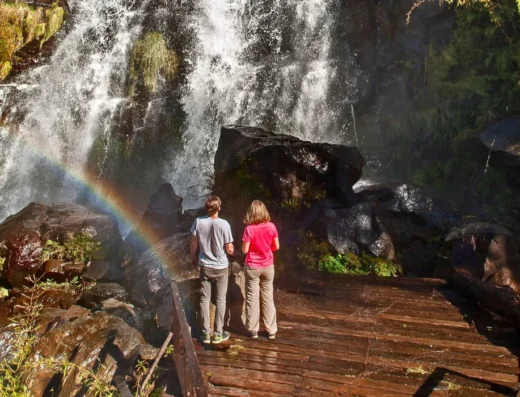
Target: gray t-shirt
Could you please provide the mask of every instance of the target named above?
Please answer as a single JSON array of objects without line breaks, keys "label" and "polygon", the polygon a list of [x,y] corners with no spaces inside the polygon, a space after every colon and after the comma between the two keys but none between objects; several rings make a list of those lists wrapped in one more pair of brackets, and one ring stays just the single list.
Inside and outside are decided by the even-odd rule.
[{"label": "gray t-shirt", "polygon": [[199,265],[216,269],[226,268],[229,264],[225,249],[225,244],[232,243],[233,239],[229,223],[223,219],[219,218],[213,219],[207,216],[197,218],[192,226],[191,231],[193,235],[198,237],[200,250],[199,259]]}]

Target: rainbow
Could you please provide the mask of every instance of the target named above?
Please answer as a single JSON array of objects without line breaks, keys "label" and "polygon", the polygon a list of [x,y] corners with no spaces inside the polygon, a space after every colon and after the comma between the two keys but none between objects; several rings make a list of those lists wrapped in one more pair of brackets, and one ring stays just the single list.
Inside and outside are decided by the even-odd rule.
[{"label": "rainbow", "polygon": [[[31,145],[27,139],[20,141],[38,156],[48,161],[57,167],[78,184],[88,189],[91,194],[108,208],[110,213],[121,219],[136,232],[138,236],[149,248],[153,248],[160,239],[156,231],[145,223],[141,223],[143,211],[133,206],[112,186],[87,170],[70,168],[65,164],[47,155],[41,151],[36,149],[36,145]],[[154,248],[154,253],[160,260],[164,264],[168,263],[167,258]],[[9,129],[5,128],[8,134],[12,134]]]}]

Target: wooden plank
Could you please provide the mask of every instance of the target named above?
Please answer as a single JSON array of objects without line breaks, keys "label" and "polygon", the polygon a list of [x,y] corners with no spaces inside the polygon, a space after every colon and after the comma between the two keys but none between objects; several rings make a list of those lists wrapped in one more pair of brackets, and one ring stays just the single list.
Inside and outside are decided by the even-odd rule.
[{"label": "wooden plank", "polygon": [[274,393],[279,393],[285,395],[290,395],[292,390],[292,386],[284,384],[265,381],[264,380],[260,381],[252,379],[247,379],[224,375],[218,374],[212,374],[209,378],[209,382],[216,386],[223,386],[237,388],[242,388],[247,390],[260,391],[264,391]]},{"label": "wooden plank", "polygon": [[[378,332],[354,330],[345,329],[343,330],[336,330],[337,334],[340,335],[352,337],[367,338],[376,340],[380,339],[398,342],[429,345],[429,346],[446,347],[453,347],[467,350],[483,352],[491,352],[499,354],[509,354],[511,349],[501,346],[497,346],[487,343],[476,343],[456,342],[449,340],[439,340],[431,338],[413,337],[406,335],[402,335],[387,333],[382,334]],[[316,332],[319,337],[328,334],[328,330],[326,327],[322,327],[311,325],[306,325],[305,328],[306,333],[310,330]],[[297,323],[281,321],[281,325],[291,325],[297,327]],[[308,338],[302,339],[303,340],[310,340]]]},{"label": "wooden plank", "polygon": [[209,387],[208,385],[208,391],[211,395],[215,396],[238,397],[251,397],[249,391],[242,389],[238,388],[224,387],[218,387],[210,385]]}]

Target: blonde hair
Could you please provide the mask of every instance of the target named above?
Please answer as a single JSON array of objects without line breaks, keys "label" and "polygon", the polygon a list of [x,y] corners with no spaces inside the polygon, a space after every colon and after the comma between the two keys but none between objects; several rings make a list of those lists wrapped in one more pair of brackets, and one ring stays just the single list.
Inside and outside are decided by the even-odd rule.
[{"label": "blonde hair", "polygon": [[243,221],[246,225],[259,224],[271,221],[270,215],[266,207],[263,202],[259,200],[254,200],[251,204],[248,209],[244,218]]}]

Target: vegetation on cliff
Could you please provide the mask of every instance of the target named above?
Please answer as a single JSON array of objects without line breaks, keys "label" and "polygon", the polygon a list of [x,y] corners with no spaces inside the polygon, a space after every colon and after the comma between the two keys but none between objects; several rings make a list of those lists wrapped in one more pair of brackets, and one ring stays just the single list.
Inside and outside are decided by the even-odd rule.
[{"label": "vegetation on cliff", "polygon": [[[518,221],[514,219],[512,208],[517,194],[515,190],[515,175],[492,161],[486,163],[488,152],[485,147],[476,144],[478,135],[492,122],[520,113],[520,23],[519,0],[444,0],[455,7],[456,18],[453,37],[450,43],[442,49],[431,48],[425,60],[423,75],[424,86],[417,89],[416,100],[417,110],[398,119],[389,127],[396,135],[402,137],[403,147],[414,147],[414,152],[409,154],[410,164],[409,178],[420,186],[433,188],[446,196],[451,194],[460,196],[460,187],[465,186],[464,193],[466,202],[464,206],[480,212],[488,218],[500,223],[513,230]],[[426,1],[417,1],[410,15],[413,20],[413,10]]]},{"label": "vegetation on cliff", "polygon": [[130,77],[131,87],[130,91],[131,95],[135,95],[137,91],[143,86],[148,94],[157,92],[161,78],[171,80],[177,73],[179,63],[175,51],[169,49],[165,40],[162,34],[157,32],[151,32],[146,34],[143,38],[137,41],[133,50],[130,62]]},{"label": "vegetation on cliff", "polygon": [[0,81],[5,79],[10,73],[13,66],[18,61],[17,52],[28,44],[37,40],[42,45],[58,32],[63,24],[65,16],[65,12],[64,8],[55,3],[49,8],[36,7],[30,6],[24,3],[4,2],[0,4]]}]

